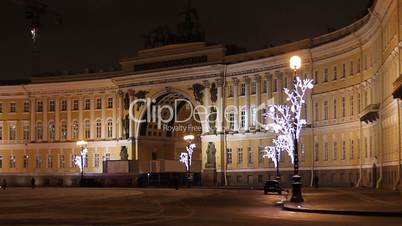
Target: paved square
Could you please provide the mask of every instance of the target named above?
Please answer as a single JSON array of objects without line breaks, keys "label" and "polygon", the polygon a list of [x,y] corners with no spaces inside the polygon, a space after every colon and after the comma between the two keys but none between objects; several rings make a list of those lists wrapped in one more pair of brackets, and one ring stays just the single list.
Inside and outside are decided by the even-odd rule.
[{"label": "paved square", "polygon": [[353,223],[355,225],[402,225],[402,218],[364,217],[298,213],[284,211],[278,207],[273,203],[281,197],[275,195],[263,196],[262,191],[244,190],[202,189],[181,189],[177,191],[172,189],[145,189],[123,188],[40,188],[34,189],[13,187],[0,191],[0,225],[176,225],[273,225],[341,225]]}]

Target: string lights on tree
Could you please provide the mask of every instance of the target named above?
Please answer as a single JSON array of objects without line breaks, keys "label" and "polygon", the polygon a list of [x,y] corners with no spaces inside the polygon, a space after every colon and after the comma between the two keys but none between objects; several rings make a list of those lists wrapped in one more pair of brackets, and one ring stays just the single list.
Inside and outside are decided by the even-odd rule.
[{"label": "string lights on tree", "polygon": [[291,201],[298,202],[302,202],[303,200],[301,193],[301,178],[298,174],[299,172],[298,149],[298,142],[301,130],[306,124],[306,120],[301,118],[301,112],[303,104],[305,104],[305,95],[307,90],[311,90],[314,87],[312,79],[302,79],[295,74],[301,66],[301,60],[299,56],[295,56],[290,59],[290,66],[294,71],[294,85],[292,91],[284,87],[284,92],[287,97],[287,103],[280,105],[272,105],[268,106],[268,110],[266,116],[274,122],[265,126],[266,128],[274,131],[278,136],[274,138],[271,146],[265,147],[265,152],[264,157],[271,159],[274,163],[276,168],[278,167],[279,157],[278,152],[286,151],[288,154],[294,167],[294,170],[292,196]]}]

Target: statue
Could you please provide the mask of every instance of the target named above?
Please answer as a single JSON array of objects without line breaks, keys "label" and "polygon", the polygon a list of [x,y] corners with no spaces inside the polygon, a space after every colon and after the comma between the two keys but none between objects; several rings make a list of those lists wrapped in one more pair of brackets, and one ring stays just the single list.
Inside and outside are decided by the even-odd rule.
[{"label": "statue", "polygon": [[123,130],[126,139],[130,138],[129,137],[129,123],[130,123],[129,119],[129,115],[127,113],[126,116],[122,119],[122,123],[124,131]]},{"label": "statue", "polygon": [[208,142],[208,146],[206,151],[207,157],[207,161],[205,165],[206,168],[215,168],[216,166],[216,157],[215,159],[216,150],[215,146],[213,142]]},{"label": "statue", "polygon": [[130,94],[126,93],[124,99],[124,109],[127,110],[129,109],[130,101],[129,95]]},{"label": "statue", "polygon": [[122,146],[121,148],[120,155],[121,160],[128,160],[128,153],[127,148],[126,146]]},{"label": "statue", "polygon": [[205,88],[204,86],[198,83],[194,84],[193,84],[191,88],[188,89],[193,91],[193,93],[194,97],[196,101],[197,101],[201,104],[203,104],[203,91]]}]

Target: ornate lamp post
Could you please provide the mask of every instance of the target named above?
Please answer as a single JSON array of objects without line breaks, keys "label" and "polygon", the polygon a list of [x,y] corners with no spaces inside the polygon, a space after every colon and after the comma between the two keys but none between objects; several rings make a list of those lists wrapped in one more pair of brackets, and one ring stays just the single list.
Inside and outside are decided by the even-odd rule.
[{"label": "ornate lamp post", "polygon": [[83,140],[79,140],[81,141],[77,141],[76,144],[78,146],[81,148],[80,154],[81,155],[77,157],[76,155],[75,160],[75,164],[79,166],[81,175],[80,182],[81,186],[83,182],[84,170],[84,165],[86,157],[88,151],[87,146],[87,142]]},{"label": "ornate lamp post", "polygon": [[[293,130],[293,137],[294,141],[293,143],[294,147],[293,151],[294,165],[294,171],[292,187],[292,192],[291,201],[294,202],[303,202],[304,200],[302,196],[302,188],[301,177],[299,174],[299,170],[298,147],[298,136],[299,138],[298,130],[297,125],[298,127],[300,114],[300,109],[296,109],[293,111],[293,121],[294,119],[293,127],[297,127],[295,128]],[[301,68],[301,58],[298,56],[292,56],[290,59],[290,67],[294,72],[294,84],[295,90],[297,87],[297,70]]]},{"label": "ornate lamp post", "polygon": [[187,184],[189,188],[191,185],[192,177],[191,173],[192,155],[193,151],[196,146],[196,145],[192,143],[194,139],[194,136],[192,135],[186,135],[185,137],[184,135],[184,140],[188,143],[186,147],[186,152],[182,152],[180,156],[180,162],[184,163],[186,167],[187,173]]}]

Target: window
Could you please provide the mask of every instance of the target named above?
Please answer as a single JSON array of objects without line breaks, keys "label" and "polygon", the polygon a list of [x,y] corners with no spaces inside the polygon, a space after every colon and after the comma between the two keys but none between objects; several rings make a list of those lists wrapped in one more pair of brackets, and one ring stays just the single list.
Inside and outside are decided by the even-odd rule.
[{"label": "window", "polygon": [[354,140],[351,140],[350,143],[350,159],[354,159]]},{"label": "window", "polygon": [[253,164],[253,151],[251,147],[248,147],[248,162],[249,166],[251,164]]},{"label": "window", "polygon": [[67,100],[62,100],[61,103],[61,111],[67,111]]},{"label": "window", "polygon": [[55,110],[55,101],[54,100],[50,100],[49,103],[49,112],[54,112]]},{"label": "window", "polygon": [[345,78],[346,76],[346,65],[344,64],[342,64],[342,78]]},{"label": "window", "polygon": [[352,60],[350,63],[350,75],[351,77],[354,73],[354,66],[353,68],[354,65]]},{"label": "window", "polygon": [[268,89],[268,81],[267,80],[263,80],[263,91],[262,89],[263,93],[267,93]]},{"label": "window", "polygon": [[314,74],[314,83],[317,84],[318,84],[318,71],[315,71]]},{"label": "window", "polygon": [[48,159],[47,163],[48,163],[47,167],[49,168],[53,168],[53,156],[52,155],[48,155]]},{"label": "window", "polygon": [[24,140],[29,140],[30,136],[29,131],[29,126],[28,125],[24,125],[24,129],[22,130],[24,130],[23,134]]},{"label": "window", "polygon": [[28,161],[29,163],[28,159],[29,159],[28,155],[24,155],[23,164],[23,168],[28,168]]},{"label": "window", "polygon": [[79,110],[79,101],[75,99],[74,101],[73,99],[73,109],[71,109],[75,111]]},{"label": "window", "polygon": [[109,119],[107,122],[107,136],[108,138],[112,138],[113,134],[113,123],[112,119]]},{"label": "window", "polygon": [[110,153],[106,153],[105,157],[106,161],[109,161],[111,158]]},{"label": "window", "polygon": [[100,163],[99,158],[99,154],[96,153],[94,156],[94,166],[95,168],[99,168],[100,164],[98,163]]},{"label": "window", "polygon": [[350,97],[350,114],[353,115],[354,115],[354,99],[353,95],[351,96]]},{"label": "window", "polygon": [[237,162],[238,164],[242,164],[243,162],[243,149],[241,148],[237,148]]},{"label": "window", "polygon": [[337,143],[336,140],[333,144],[333,160],[337,160]]},{"label": "window", "polygon": [[357,100],[358,104],[357,102],[358,107],[357,105],[358,109],[358,113],[360,113],[361,109],[361,95],[359,92],[358,94]]},{"label": "window", "polygon": [[102,107],[102,100],[103,99],[99,98],[97,99],[96,100],[96,109],[101,109]]},{"label": "window", "polygon": [[324,161],[328,161],[328,144],[326,141],[324,144]]},{"label": "window", "polygon": [[228,117],[229,117],[229,128],[230,130],[234,130],[234,114],[235,113],[231,112]]},{"label": "window", "polygon": [[3,138],[3,128],[4,127],[0,126],[0,140],[4,139]]},{"label": "window", "polygon": [[328,101],[324,101],[324,120],[328,120]]},{"label": "window", "polygon": [[10,113],[15,113],[16,111],[16,103],[10,103]]},{"label": "window", "polygon": [[333,80],[337,80],[337,66],[334,66],[333,69]]},{"label": "window", "polygon": [[4,104],[0,103],[0,113],[3,113],[3,105]]},{"label": "window", "polygon": [[41,140],[43,139],[43,126],[42,122],[37,122],[36,127],[36,139],[40,141]]},{"label": "window", "polygon": [[27,101],[25,101],[23,107],[23,111],[26,113],[30,111],[30,103]]},{"label": "window", "polygon": [[85,132],[84,132],[86,140],[87,139],[91,138],[90,137],[90,125],[91,127],[90,122],[89,120],[85,120],[84,124],[84,128]]},{"label": "window", "polygon": [[257,87],[256,81],[252,81],[251,84],[251,92],[252,94],[256,94],[256,85]]},{"label": "window", "polygon": [[284,88],[288,88],[288,80],[286,76],[284,79]]},{"label": "window", "polygon": [[274,81],[273,86],[274,84],[273,91],[273,92],[277,92],[278,91],[277,87],[278,89],[277,84],[277,80],[275,77]]},{"label": "window", "polygon": [[108,108],[113,108],[113,99],[114,98],[110,97],[108,99]]},{"label": "window", "polygon": [[43,112],[43,102],[42,101],[38,101],[37,104],[37,112]]},{"label": "window", "polygon": [[90,110],[90,107],[91,103],[90,99],[85,99],[84,111],[85,110]]},{"label": "window", "polygon": [[53,121],[52,121],[50,122],[49,123],[48,130],[49,138],[52,142],[55,138],[55,125]]},{"label": "window", "polygon": [[240,95],[243,96],[245,95],[246,89],[246,84],[245,83],[241,83],[241,90]]},{"label": "window", "polygon": [[336,119],[337,115],[337,101],[336,97],[334,97],[333,102],[333,118]]},{"label": "window", "polygon": [[62,121],[61,124],[61,129],[60,133],[61,132],[60,136],[63,141],[67,139],[67,123],[66,121]]},{"label": "window", "polygon": [[35,161],[35,167],[37,168],[41,168],[41,160],[40,156],[36,156]]},{"label": "window", "polygon": [[65,166],[65,160],[64,155],[59,155],[59,168],[64,168]]},{"label": "window", "polygon": [[75,161],[76,155],[72,154],[74,155],[71,155],[71,166],[72,168],[76,168],[77,167],[75,163]]},{"label": "window", "polygon": [[315,148],[314,153],[315,151],[314,155],[314,159],[315,161],[319,161],[319,144],[317,141],[315,144]]},{"label": "window", "polygon": [[2,168],[3,164],[3,156],[0,156],[0,168]]},{"label": "window", "polygon": [[260,165],[261,164],[263,163],[265,151],[263,147],[259,147],[258,157],[258,161]]},{"label": "window", "polygon": [[16,140],[16,125],[12,124],[13,125],[9,125],[9,140]]},{"label": "window", "polygon": [[102,124],[100,119],[96,120],[96,136],[97,138],[101,138],[102,134]]},{"label": "window", "polygon": [[356,68],[357,73],[360,73],[361,61],[359,57],[357,60],[357,70]]},{"label": "window", "polygon": [[78,138],[79,130],[79,126],[78,121],[73,121],[72,126],[72,137],[73,139],[77,139]]},{"label": "window", "polygon": [[315,102],[315,120],[318,121],[319,119],[319,109],[318,102]]},{"label": "window", "polygon": [[344,141],[342,141],[342,160],[345,160],[346,158],[346,142]]},{"label": "window", "polygon": [[11,155],[10,158],[9,168],[15,168],[16,166],[16,159],[15,155]]},{"label": "window", "polygon": [[326,67],[324,70],[324,82],[328,82],[328,70]]},{"label": "window", "polygon": [[244,108],[243,110],[242,108],[241,113],[241,121],[240,126],[241,128],[245,128],[246,113]]},{"label": "window", "polygon": [[368,158],[368,144],[367,137],[364,138],[365,153],[365,158]]},{"label": "window", "polygon": [[366,55],[364,55],[364,70],[367,70],[368,66],[368,56]]},{"label": "window", "polygon": [[345,117],[346,115],[346,107],[345,104],[346,106],[345,100],[346,102],[345,97],[342,97],[342,117]]},{"label": "window", "polygon": [[227,150],[227,164],[231,164],[232,162],[232,150],[233,149],[229,148]]},{"label": "window", "polygon": [[361,152],[360,144],[360,140],[358,137],[357,142],[357,158],[360,159],[361,155],[360,150]]}]

